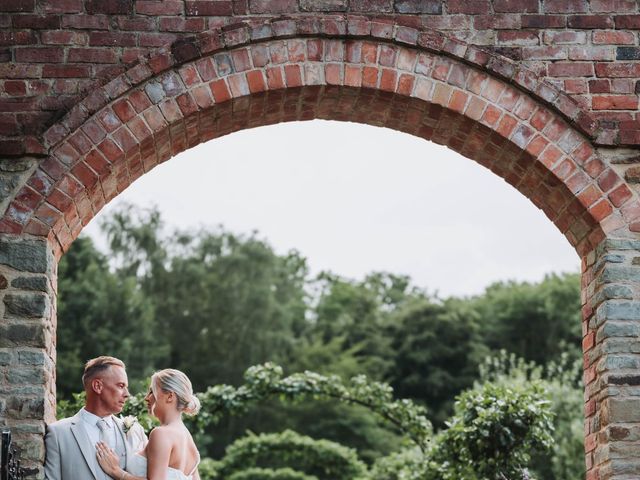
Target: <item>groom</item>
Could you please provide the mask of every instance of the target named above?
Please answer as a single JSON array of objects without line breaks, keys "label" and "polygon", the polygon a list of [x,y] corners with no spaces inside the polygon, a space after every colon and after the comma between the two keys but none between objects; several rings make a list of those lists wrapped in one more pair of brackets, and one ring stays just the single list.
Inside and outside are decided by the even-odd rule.
[{"label": "groom", "polygon": [[111,478],[104,473],[97,462],[95,445],[100,441],[106,442],[120,457],[120,462],[123,469],[126,464],[127,454],[131,454],[127,445],[121,419],[113,416],[121,412],[129,395],[127,375],[122,361],[113,357],[103,356],[90,360],[86,363],[82,379],[86,396],[85,406],[73,417],[58,421],[48,426],[45,438],[46,449],[45,480],[107,480]]}]

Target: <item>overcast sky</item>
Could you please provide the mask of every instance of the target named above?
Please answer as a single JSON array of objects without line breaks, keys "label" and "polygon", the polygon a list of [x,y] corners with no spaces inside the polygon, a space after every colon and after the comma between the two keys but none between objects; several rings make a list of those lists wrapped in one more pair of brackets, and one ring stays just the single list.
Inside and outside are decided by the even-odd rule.
[{"label": "overcast sky", "polygon": [[313,273],[326,269],[351,278],[361,278],[368,272],[381,270],[410,275],[416,284],[442,296],[478,294],[493,281],[512,279],[538,281],[548,272],[579,271],[579,258],[566,239],[532,203],[504,181],[481,166],[439,145],[391,130],[350,123],[317,121],[282,124],[239,132],[193,148],[144,175],[106,207],[85,230],[101,244],[97,220],[123,201],[143,207],[158,206],[168,227],[184,228],[221,225],[238,234],[256,230],[280,253],[296,248],[307,258]]}]

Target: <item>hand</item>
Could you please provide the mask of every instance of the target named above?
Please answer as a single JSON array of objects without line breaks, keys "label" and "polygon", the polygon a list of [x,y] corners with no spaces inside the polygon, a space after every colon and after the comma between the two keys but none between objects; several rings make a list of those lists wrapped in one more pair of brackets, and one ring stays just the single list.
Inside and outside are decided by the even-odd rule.
[{"label": "hand", "polygon": [[118,455],[105,444],[102,442],[96,443],[97,458],[98,462],[105,473],[111,477],[117,479],[121,478],[123,472],[119,464],[119,459]]}]

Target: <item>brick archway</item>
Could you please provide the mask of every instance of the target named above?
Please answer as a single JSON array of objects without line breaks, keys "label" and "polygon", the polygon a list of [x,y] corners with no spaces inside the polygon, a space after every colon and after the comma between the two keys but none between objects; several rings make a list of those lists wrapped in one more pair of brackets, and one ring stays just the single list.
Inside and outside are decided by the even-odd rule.
[{"label": "brick archway", "polygon": [[[0,327],[1,347],[8,352],[4,365],[16,372],[15,381],[33,387],[27,395],[9,392],[6,413],[0,415],[30,444],[29,457],[35,465],[42,460],[42,422],[53,420],[55,399],[55,301],[57,260],[88,222],[110,200],[152,167],[199,143],[241,129],[281,122],[319,118],[358,122],[388,127],[440,143],[488,167],[531,199],[563,233],[583,258],[583,323],[585,362],[586,460],[590,478],[623,478],[640,473],[640,460],[633,429],[640,420],[636,412],[640,399],[633,395],[640,363],[633,346],[640,310],[634,301],[640,290],[640,277],[634,254],[640,247],[634,232],[640,215],[638,197],[594,146],[604,131],[594,127],[590,114],[556,89],[504,58],[427,31],[361,19],[350,23],[331,20],[321,22],[314,19],[283,19],[253,27],[242,24],[181,41],[124,72],[88,96],[42,135],[46,158],[32,165],[0,219],[2,273],[10,286],[4,294],[6,324]],[[31,288],[40,280],[45,286]]]}]

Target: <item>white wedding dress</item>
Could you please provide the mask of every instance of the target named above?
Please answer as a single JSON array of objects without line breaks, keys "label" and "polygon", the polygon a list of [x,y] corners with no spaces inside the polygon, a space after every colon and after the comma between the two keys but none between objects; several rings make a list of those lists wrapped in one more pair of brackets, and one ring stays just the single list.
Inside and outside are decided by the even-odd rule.
[{"label": "white wedding dress", "polygon": [[[147,458],[139,454],[135,454],[128,462],[126,471],[135,476],[146,478],[147,472]],[[177,469],[169,467],[166,478],[168,480],[191,480],[200,462],[198,458],[198,461],[189,475],[186,475],[181,471]]]}]

